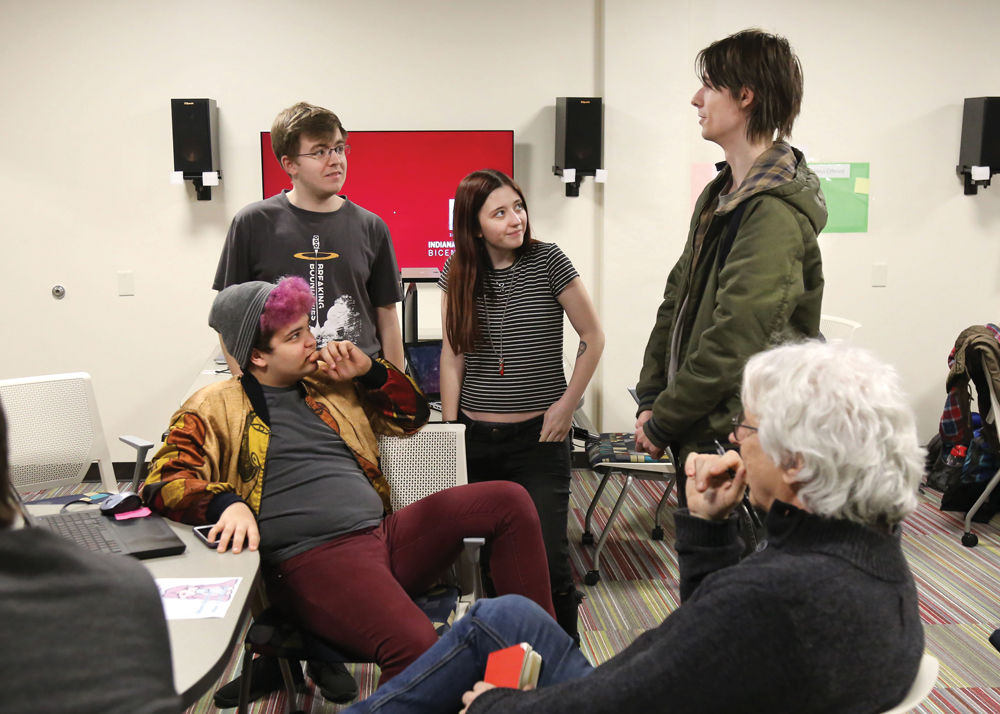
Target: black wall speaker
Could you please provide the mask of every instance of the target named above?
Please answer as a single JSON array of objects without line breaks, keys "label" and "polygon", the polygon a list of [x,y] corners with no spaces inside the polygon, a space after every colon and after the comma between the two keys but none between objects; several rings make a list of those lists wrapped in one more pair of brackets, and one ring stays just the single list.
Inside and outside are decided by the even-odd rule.
[{"label": "black wall speaker", "polygon": [[185,179],[201,178],[203,172],[220,171],[217,105],[214,99],[171,99],[174,164],[174,171],[183,171]]},{"label": "black wall speaker", "polygon": [[960,165],[965,166],[987,166],[1000,168],[1000,97],[965,98],[964,106],[960,153]]},{"label": "black wall speaker", "polygon": [[595,170],[603,168],[603,122],[602,99],[598,97],[559,97],[556,101],[556,127],[555,168],[562,169],[571,168],[576,169],[578,175],[594,175]]}]

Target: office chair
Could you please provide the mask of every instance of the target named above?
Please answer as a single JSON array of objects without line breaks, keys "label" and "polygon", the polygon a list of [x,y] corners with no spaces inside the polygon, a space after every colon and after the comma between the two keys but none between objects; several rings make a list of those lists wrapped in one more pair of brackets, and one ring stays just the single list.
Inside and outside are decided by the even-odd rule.
[{"label": "office chair", "polygon": [[831,342],[837,340],[842,340],[848,343],[851,342],[854,332],[861,327],[860,323],[848,319],[825,315],[821,315],[820,326],[820,333],[827,342]]},{"label": "office chair", "polygon": [[[104,490],[113,494],[119,492],[89,373],[83,372],[4,380],[0,380],[0,396],[9,422],[10,458],[12,483],[19,492],[33,491],[81,483],[92,464],[97,461]],[[133,436],[123,436],[119,439],[137,450],[132,490],[135,491],[145,466],[145,455],[154,444]]]},{"label": "office chair", "polygon": [[669,448],[662,459],[655,460],[647,454],[635,452],[634,434],[618,433],[602,433],[599,440],[588,441],[587,453],[593,470],[603,476],[586,514],[582,539],[583,545],[592,545],[595,539],[591,529],[592,516],[611,477],[616,474],[624,476],[624,483],[595,549],[591,570],[586,573],[584,580],[587,585],[596,585],[600,580],[600,559],[605,544],[634,480],[649,480],[666,483],[666,489],[657,507],[654,518],[655,525],[651,534],[652,540],[663,540],[664,532],[660,522],[660,514],[676,482],[676,473],[673,456]]},{"label": "office chair", "polygon": [[903,714],[910,711],[926,700],[933,689],[937,679],[940,665],[939,661],[933,656],[925,653],[922,658],[916,678],[902,702],[891,709],[880,714]]},{"label": "office chair", "polygon": [[[431,423],[409,438],[379,436],[380,466],[391,488],[391,501],[394,511],[438,491],[467,483],[464,425]],[[245,714],[249,703],[253,654],[278,656],[286,689],[288,711],[293,711],[297,692],[288,662],[305,660],[332,663],[357,663],[369,660],[336,647],[320,638],[289,623],[276,609],[268,607],[255,618],[248,631],[244,646],[239,714]],[[479,564],[480,550],[485,544],[484,538],[465,538],[462,569],[451,577],[460,584],[436,587],[414,600],[428,616],[440,636],[447,632],[451,625],[482,593]],[[258,596],[266,606],[264,590],[258,589]]]}]

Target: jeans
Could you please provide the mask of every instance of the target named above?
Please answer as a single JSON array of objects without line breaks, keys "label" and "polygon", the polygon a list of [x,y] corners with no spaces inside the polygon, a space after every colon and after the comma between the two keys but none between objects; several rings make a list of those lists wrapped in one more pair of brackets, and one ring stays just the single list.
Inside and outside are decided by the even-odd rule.
[{"label": "jeans", "polygon": [[461,552],[463,537],[485,537],[492,551],[494,581],[500,592],[524,595],[541,604],[540,610],[554,614],[537,517],[525,490],[512,484],[497,483],[461,486],[437,492],[386,517],[379,526],[344,535],[264,570],[268,594],[275,606],[302,627],[369,661],[376,661],[382,669],[381,682],[388,682],[438,640],[433,624],[411,599],[430,588]]},{"label": "jeans", "polygon": [[466,425],[466,445],[469,483],[503,480],[519,484],[527,490],[538,512],[549,569],[549,578],[554,592],[565,592],[574,588],[570,565],[567,526],[571,476],[571,443],[569,435],[563,442],[539,442],[543,416],[517,423],[491,423],[474,421],[460,411],[459,420]]},{"label": "jeans", "polygon": [[571,639],[545,611],[533,602],[520,596],[512,595],[499,598],[476,601],[466,616],[457,621],[451,630],[401,674],[380,688],[367,699],[347,709],[352,714],[430,714],[434,712],[458,712],[462,707],[461,696],[484,677],[488,655],[492,652],[527,641],[542,658],[542,669],[538,684],[539,688],[580,678],[589,674],[594,669]]}]

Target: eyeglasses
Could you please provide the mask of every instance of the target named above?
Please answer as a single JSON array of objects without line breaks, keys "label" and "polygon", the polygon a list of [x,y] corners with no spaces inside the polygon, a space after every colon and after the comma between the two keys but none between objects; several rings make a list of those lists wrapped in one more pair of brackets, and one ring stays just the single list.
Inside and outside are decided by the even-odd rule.
[{"label": "eyeglasses", "polygon": [[749,436],[751,432],[757,432],[758,428],[742,423],[745,417],[743,413],[741,413],[732,420],[733,429],[732,431],[735,442],[740,443]]},{"label": "eyeglasses", "polygon": [[296,155],[298,156],[306,156],[321,161],[325,161],[329,158],[331,154],[336,154],[339,158],[350,154],[351,149],[350,145],[343,144],[330,148],[320,149],[310,153],[304,153]]}]

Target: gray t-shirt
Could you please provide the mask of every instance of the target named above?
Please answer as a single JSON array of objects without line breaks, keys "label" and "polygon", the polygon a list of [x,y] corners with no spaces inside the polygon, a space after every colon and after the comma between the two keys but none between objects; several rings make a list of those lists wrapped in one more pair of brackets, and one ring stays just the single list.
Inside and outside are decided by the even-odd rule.
[{"label": "gray t-shirt", "polygon": [[289,202],[286,192],[247,206],[236,215],[229,229],[213,285],[216,291],[232,285],[257,280],[273,283],[288,275],[298,275],[309,283],[317,303],[310,317],[311,328],[320,346],[331,340],[350,340],[371,357],[382,349],[376,334],[376,308],[396,303],[403,298],[400,276],[388,228],[382,219],[347,199],[339,210],[332,212],[316,212],[300,209]]},{"label": "gray t-shirt", "polygon": [[267,456],[267,467],[258,522],[261,539],[260,554],[267,564],[281,562],[342,535],[379,524],[382,520],[384,508],[380,497],[343,440],[308,407],[298,386],[279,388],[262,385],[270,416],[271,433]]}]

